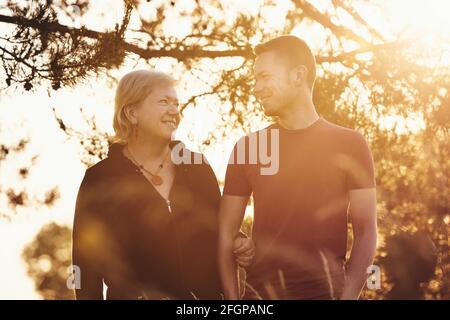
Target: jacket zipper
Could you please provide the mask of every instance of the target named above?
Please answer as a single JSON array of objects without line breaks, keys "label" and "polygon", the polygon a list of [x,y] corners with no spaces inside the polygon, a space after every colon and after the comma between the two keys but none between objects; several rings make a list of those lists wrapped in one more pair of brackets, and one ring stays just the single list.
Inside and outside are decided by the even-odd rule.
[{"label": "jacket zipper", "polygon": [[169,213],[172,213],[172,210],[170,200],[166,199],[166,203]]},{"label": "jacket zipper", "polygon": [[[183,290],[186,290],[185,278],[184,274],[183,265],[183,259],[181,251],[181,245],[179,239],[177,235],[178,234],[177,229],[177,225],[175,221],[174,222],[175,216],[171,215],[171,219],[172,223],[174,223],[173,227],[175,231],[174,234],[176,246],[177,256],[178,260],[178,264],[181,280]],[[170,214],[172,214],[172,210],[171,203],[169,199],[165,199],[168,210]]]}]

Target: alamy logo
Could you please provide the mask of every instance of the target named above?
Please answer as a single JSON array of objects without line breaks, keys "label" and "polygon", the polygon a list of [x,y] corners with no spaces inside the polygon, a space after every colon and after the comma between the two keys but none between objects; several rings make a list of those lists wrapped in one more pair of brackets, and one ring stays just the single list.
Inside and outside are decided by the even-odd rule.
[{"label": "alamy logo", "polygon": [[[263,129],[239,140],[236,144],[230,157],[229,164],[237,164],[241,165],[249,164],[260,165],[260,175],[274,175],[278,173],[279,167],[279,129]],[[174,164],[198,164],[207,163],[207,159],[200,154],[193,153],[186,149],[181,143],[172,148],[171,157]],[[270,139],[268,139],[268,132],[270,132]]]},{"label": "alamy logo", "polygon": [[67,272],[69,273],[69,277],[68,277],[66,282],[67,288],[71,290],[76,289],[81,289],[81,271],[80,267],[75,265],[72,265],[68,267]]},{"label": "alamy logo", "polygon": [[367,274],[369,274],[369,276],[367,280],[367,288],[371,290],[377,290],[381,288],[381,270],[379,266],[375,265],[372,265],[367,268]]}]

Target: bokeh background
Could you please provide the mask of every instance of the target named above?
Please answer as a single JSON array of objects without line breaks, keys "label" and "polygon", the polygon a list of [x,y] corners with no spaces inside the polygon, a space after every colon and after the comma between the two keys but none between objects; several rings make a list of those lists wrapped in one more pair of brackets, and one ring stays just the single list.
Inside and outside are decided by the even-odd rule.
[{"label": "bokeh background", "polygon": [[[244,134],[265,127],[271,120],[264,117],[260,106],[252,95],[252,46],[281,34],[293,34],[307,40],[317,58],[318,76],[314,93],[314,102],[321,116],[331,121],[360,131],[369,141],[375,161],[378,190],[379,243],[375,263],[382,268],[381,288],[376,290],[364,289],[362,299],[403,298],[393,294],[395,285],[417,291],[417,297],[428,299],[450,299],[450,138],[450,24],[448,20],[450,2],[446,0],[320,0],[242,1],[188,0],[184,1],[106,0],[40,0],[26,1],[0,0],[0,229],[0,299],[73,299],[73,293],[66,287],[71,251],[71,228],[77,191],[86,168],[105,157],[112,132],[113,103],[115,86],[122,75],[134,69],[151,68],[170,73],[178,80],[178,92],[182,103],[183,119],[176,135],[191,149],[205,153],[222,185],[228,156],[234,142]],[[251,232],[252,207],[249,203],[243,230]]]}]

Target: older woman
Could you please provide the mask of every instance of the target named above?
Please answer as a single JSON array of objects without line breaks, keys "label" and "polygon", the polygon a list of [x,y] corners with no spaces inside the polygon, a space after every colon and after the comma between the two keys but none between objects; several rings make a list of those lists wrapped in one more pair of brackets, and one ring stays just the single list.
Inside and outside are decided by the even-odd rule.
[{"label": "older woman", "polygon": [[[174,161],[170,149],[175,149],[198,159],[198,154],[191,153],[179,142],[170,140],[180,121],[177,96],[172,78],[163,73],[142,70],[129,73],[122,78],[116,90],[114,124],[116,142],[110,146],[108,157],[87,170],[78,194],[73,231],[73,264],[79,267],[81,274],[81,288],[76,290],[77,299],[103,299],[103,281],[107,287],[106,299],[220,299],[222,291],[217,267],[217,214],[220,197],[220,192],[216,178],[210,166],[204,161]],[[253,243],[239,234],[235,242],[236,256],[238,263],[245,266],[249,264],[253,256]]]}]

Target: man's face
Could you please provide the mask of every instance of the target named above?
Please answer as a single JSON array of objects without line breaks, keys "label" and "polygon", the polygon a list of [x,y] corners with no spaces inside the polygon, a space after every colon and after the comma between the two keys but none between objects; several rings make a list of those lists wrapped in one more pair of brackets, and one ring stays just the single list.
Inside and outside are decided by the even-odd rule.
[{"label": "man's face", "polygon": [[289,78],[289,69],[286,64],[280,59],[274,51],[269,51],[261,54],[257,57],[254,66],[254,72],[256,81],[254,91],[255,95],[261,103],[264,109],[264,113],[268,116],[280,116],[293,102],[296,90]]}]

